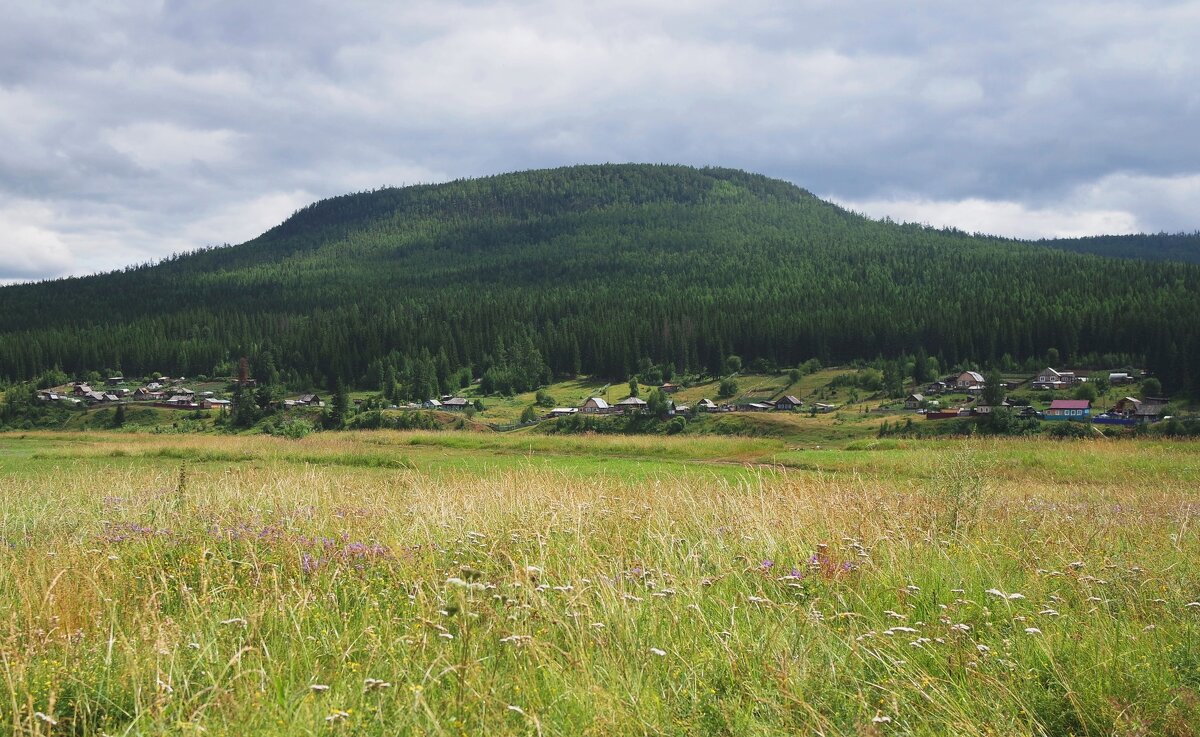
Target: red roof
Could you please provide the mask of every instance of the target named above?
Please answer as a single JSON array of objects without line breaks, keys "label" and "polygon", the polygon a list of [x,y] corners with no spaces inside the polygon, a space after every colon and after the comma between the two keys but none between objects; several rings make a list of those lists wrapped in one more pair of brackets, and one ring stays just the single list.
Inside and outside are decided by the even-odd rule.
[{"label": "red roof", "polygon": [[1074,410],[1079,409],[1089,409],[1091,404],[1090,400],[1053,400],[1049,409],[1070,409]]}]

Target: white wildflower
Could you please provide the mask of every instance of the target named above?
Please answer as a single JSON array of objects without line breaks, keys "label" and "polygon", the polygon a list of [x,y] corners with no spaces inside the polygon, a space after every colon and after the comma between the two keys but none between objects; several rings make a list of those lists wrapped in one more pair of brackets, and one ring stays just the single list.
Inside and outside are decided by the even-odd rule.
[{"label": "white wildflower", "polygon": [[390,683],[380,679],[368,678],[364,682],[364,687],[363,692],[366,693],[387,689],[391,687]]},{"label": "white wildflower", "polygon": [[664,650],[654,647],[650,648],[650,652],[655,655],[661,657],[665,656],[667,654]]},{"label": "white wildflower", "polygon": [[57,721],[54,717],[42,712],[38,711],[34,713],[34,717],[52,726],[57,725]]},{"label": "white wildflower", "polygon": [[310,689],[313,693],[322,694],[329,691],[331,687],[325,684],[311,684]]},{"label": "white wildflower", "polygon": [[1032,635],[1036,635],[1041,634],[1041,630],[1036,627],[1027,627],[1024,631],[1028,634]]}]

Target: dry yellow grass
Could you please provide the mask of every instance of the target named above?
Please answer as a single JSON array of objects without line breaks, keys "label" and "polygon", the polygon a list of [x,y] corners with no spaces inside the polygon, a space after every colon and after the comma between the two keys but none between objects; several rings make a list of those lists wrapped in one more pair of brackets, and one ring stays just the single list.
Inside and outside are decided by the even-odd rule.
[{"label": "dry yellow grass", "polygon": [[[861,454],[830,455],[830,471],[806,472],[726,461],[766,458],[780,448],[770,442],[584,438],[552,439],[522,455],[516,442],[449,435],[367,433],[323,436],[297,443],[255,438],[39,437],[34,455],[17,441],[0,443],[0,724],[14,734],[642,734],[1194,734],[1200,710],[1200,586],[1195,485],[1171,479],[1196,471],[1187,446],[999,443],[927,445]],[[1113,471],[1076,486],[1046,477],[1064,453],[1082,449]],[[612,469],[577,465],[589,442],[594,456],[612,455]],[[1123,463],[1152,463],[1159,473],[1125,474]]]}]

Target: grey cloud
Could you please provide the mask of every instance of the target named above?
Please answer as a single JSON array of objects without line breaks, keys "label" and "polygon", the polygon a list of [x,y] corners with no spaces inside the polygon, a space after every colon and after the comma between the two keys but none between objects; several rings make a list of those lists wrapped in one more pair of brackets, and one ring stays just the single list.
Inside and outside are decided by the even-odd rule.
[{"label": "grey cloud", "polygon": [[1032,222],[1047,230],[1134,224],[1143,229],[1194,229],[1183,183],[1200,174],[1200,74],[1200,2],[1105,3],[1013,2],[999,7],[943,0],[921,4],[696,0],[690,3],[622,0],[584,5],[564,0],[338,4],[322,2],[160,3],[129,0],[102,4],[13,4],[0,31],[0,136],[0,207],[11,232],[57,239],[59,256],[16,268],[10,250],[0,250],[10,278],[84,271],[212,243],[244,241],[294,203],[357,189],[589,161],[658,161],[735,166],[778,176],[847,202],[869,203],[872,211],[965,217],[1024,235]]}]

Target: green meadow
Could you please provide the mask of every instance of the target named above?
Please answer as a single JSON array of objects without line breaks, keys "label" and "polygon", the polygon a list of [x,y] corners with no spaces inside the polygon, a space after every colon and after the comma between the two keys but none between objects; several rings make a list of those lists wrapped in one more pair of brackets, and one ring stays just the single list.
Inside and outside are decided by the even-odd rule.
[{"label": "green meadow", "polygon": [[1195,735],[1200,724],[1200,493],[1200,456],[1194,443],[1153,440],[880,440],[866,435],[829,444],[790,437],[569,435],[380,431],[313,434],[305,438],[84,432],[0,434],[0,731],[17,735],[231,735],[561,734],[782,735]]}]

